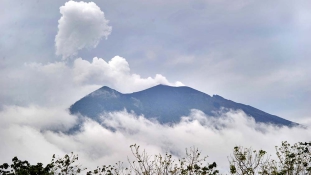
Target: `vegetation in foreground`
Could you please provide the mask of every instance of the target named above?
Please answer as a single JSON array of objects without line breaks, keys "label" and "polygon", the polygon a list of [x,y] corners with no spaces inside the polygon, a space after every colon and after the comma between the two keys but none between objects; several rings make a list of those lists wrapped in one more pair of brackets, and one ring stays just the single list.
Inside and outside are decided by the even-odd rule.
[{"label": "vegetation in foreground", "polygon": [[[32,165],[27,161],[22,161],[15,157],[12,160],[12,164],[4,163],[0,166],[0,173],[3,175],[73,175],[82,174],[91,175],[95,174],[102,175],[124,175],[128,174],[139,175],[217,175],[221,173],[216,169],[218,165],[214,162],[209,164],[206,160],[207,156],[202,157],[199,150],[195,148],[186,149],[186,157],[176,160],[169,154],[162,155],[160,154],[152,156],[148,154],[145,150],[141,151],[139,146],[135,144],[130,146],[134,159],[135,160],[128,160],[129,167],[124,167],[122,162],[111,165],[98,166],[95,170],[89,171],[77,162],[79,156],[72,153],[61,158],[57,158],[53,155],[51,163],[45,166],[41,163],[37,163],[36,165]],[[244,148],[240,146],[234,147],[232,155],[228,158],[230,166],[229,169],[230,174],[235,175],[311,175],[311,142],[299,142],[292,145],[285,141],[280,146],[276,146],[276,152],[277,160],[270,159],[266,151],[262,150],[255,151],[250,148]]]}]

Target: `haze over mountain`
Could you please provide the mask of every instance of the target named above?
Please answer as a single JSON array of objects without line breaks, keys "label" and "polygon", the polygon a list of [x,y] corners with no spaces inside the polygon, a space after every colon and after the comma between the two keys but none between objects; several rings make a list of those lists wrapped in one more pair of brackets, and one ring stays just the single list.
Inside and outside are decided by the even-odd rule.
[{"label": "haze over mountain", "polygon": [[105,86],[91,93],[75,103],[70,108],[70,112],[73,114],[80,114],[91,118],[98,121],[100,115],[105,112],[111,112],[125,110],[132,112],[138,115],[144,115],[145,118],[151,119],[155,119],[161,123],[175,123],[179,121],[182,116],[186,116],[190,114],[191,109],[197,109],[203,112],[208,116],[219,117],[221,113],[230,110],[241,110],[249,116],[253,117],[256,122],[269,123],[278,125],[293,126],[295,123],[277,116],[269,114],[265,112],[248,105],[241,104],[224,98],[218,95],[211,96],[202,92],[186,86],[177,87],[173,87],[165,85],[158,85],[142,91],[127,94],[123,94],[115,90]]}]

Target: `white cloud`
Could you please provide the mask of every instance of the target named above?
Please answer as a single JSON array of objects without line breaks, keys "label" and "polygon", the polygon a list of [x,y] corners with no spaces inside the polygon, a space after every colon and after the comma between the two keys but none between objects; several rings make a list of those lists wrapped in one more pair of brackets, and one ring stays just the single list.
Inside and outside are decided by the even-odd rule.
[{"label": "white cloud", "polygon": [[48,163],[51,159],[51,157],[54,153],[59,154],[63,154],[63,152],[54,144],[46,140],[43,134],[45,132],[48,130],[52,130],[58,132],[66,131],[77,123],[77,117],[75,116],[69,115],[67,109],[57,108],[51,108],[41,107],[32,105],[27,107],[13,106],[5,106],[0,112],[0,117],[1,121],[0,126],[0,136],[1,140],[0,147],[0,153],[1,155],[0,164],[6,162],[10,162],[13,157],[17,156],[21,159],[27,160],[32,163],[43,162]]},{"label": "white cloud", "polygon": [[60,12],[62,15],[58,22],[58,32],[55,38],[56,54],[61,55],[65,58],[76,55],[78,51],[84,48],[95,48],[98,44],[102,37],[107,37],[112,32],[112,27],[108,25],[108,20],[105,19],[104,12],[93,2],[89,2],[89,3],[81,1],[80,2],[70,1],[65,3],[65,5],[60,7]]},{"label": "white cloud", "polygon": [[180,82],[170,83],[164,76],[160,74],[156,74],[154,78],[150,77],[146,78],[142,78],[141,76],[137,74],[131,73],[129,65],[127,61],[123,58],[119,56],[114,56],[110,61],[106,62],[104,59],[95,57],[92,62],[79,58],[74,61],[73,73],[74,71],[74,80],[78,83],[106,85],[114,87],[123,92],[130,92],[142,90],[159,84],[163,84],[176,86],[180,86],[184,85]]},{"label": "white cloud", "polygon": [[0,108],[5,105],[28,106],[34,105],[38,105],[41,107],[51,107],[60,106],[63,108],[68,108],[72,104],[87,94],[91,92],[100,87],[101,86],[95,85],[83,85],[76,84],[73,80],[73,75],[71,67],[62,62],[58,62],[43,64],[32,62],[34,63],[29,63],[10,70],[5,74],[0,74],[0,89],[2,89],[0,92]]},{"label": "white cloud", "polygon": [[[114,133],[92,121],[88,120],[84,123],[82,132],[72,137],[62,136],[68,138],[67,142],[77,141],[79,151],[87,153],[83,155],[89,159],[95,160],[97,164],[104,163],[114,163],[110,161],[126,161],[126,156],[131,155],[128,146],[134,143],[139,144],[151,154],[155,154],[159,152],[165,153],[167,151],[175,153],[177,155],[184,155],[184,149],[187,147],[195,146],[202,150],[202,153],[209,156],[209,161],[216,161],[222,170],[228,170],[228,163],[227,158],[232,152],[234,146],[239,145],[256,149],[263,149],[272,155],[275,153],[275,146],[280,145],[282,141],[286,140],[292,143],[300,141],[308,141],[311,136],[310,129],[298,128],[278,127],[271,125],[261,124],[255,123],[253,119],[248,117],[242,111],[232,111],[225,113],[219,118],[208,117],[200,111],[193,110],[190,116],[186,116],[178,123],[172,126],[162,125],[156,122],[149,121],[142,116],[138,116],[124,111],[105,114],[102,119],[104,125],[115,129]],[[55,141],[59,139],[54,137]]]},{"label": "white cloud", "polygon": [[31,104],[47,107],[61,106],[63,108],[67,108],[82,97],[103,86],[108,86],[124,93],[129,92],[133,92],[143,90],[159,84],[163,84],[175,86],[180,86],[184,85],[180,81],[171,82],[164,76],[160,74],[157,74],[153,77],[141,77],[139,74],[131,73],[130,64],[125,60],[127,59],[117,56],[107,62],[100,58],[95,57],[92,62],[79,58],[75,60],[72,66],[63,62],[58,62],[43,64],[34,62],[25,64],[22,66],[11,70],[6,74],[0,74],[0,86],[2,90],[0,93],[0,105],[7,105],[28,106]]},{"label": "white cloud", "polygon": [[13,106],[4,106],[2,111],[0,113],[1,122],[0,124],[1,128],[5,128],[8,126],[13,125],[30,126],[40,131],[41,130],[66,131],[72,127],[77,123],[77,117],[75,116],[69,115],[67,111],[63,109],[57,108],[49,108],[36,106],[32,105],[27,107]]},{"label": "white cloud", "polygon": [[[133,114],[123,111],[105,114],[102,119],[103,124],[115,129],[115,131],[108,130],[97,123],[89,119],[85,119],[83,123],[80,131],[74,134],[66,134],[58,132],[46,131],[40,132],[40,128],[48,128],[49,126],[42,122],[42,126],[38,128],[38,122],[30,119],[25,126],[25,121],[21,121],[18,116],[25,116],[25,110],[17,110],[12,113],[13,108],[0,117],[6,120],[10,120],[11,122],[0,128],[0,134],[2,141],[0,144],[0,152],[2,156],[0,162],[7,161],[14,156],[38,162],[38,161],[47,162],[50,160],[52,154],[56,153],[61,156],[65,153],[73,152],[79,154],[79,160],[85,167],[94,168],[98,165],[108,164],[112,164],[118,161],[122,161],[127,162],[127,156],[132,159],[129,145],[136,143],[146,150],[149,154],[164,153],[168,151],[178,156],[184,155],[184,149],[188,147],[195,146],[201,150],[203,155],[209,155],[208,162],[216,161],[223,173],[228,171],[228,163],[227,158],[232,152],[234,146],[239,145],[256,149],[263,149],[273,155],[275,152],[274,146],[280,145],[282,141],[286,140],[292,143],[300,141],[309,141],[311,134],[310,129],[299,128],[277,127],[271,125],[257,124],[243,113],[239,111],[231,111],[218,118],[207,117],[202,112],[195,110],[188,116],[183,117],[181,121],[171,126],[165,125],[150,121],[141,116],[137,116]],[[54,113],[48,110],[36,108],[43,115],[48,116],[50,122],[54,116],[60,115],[56,118],[67,118],[69,115],[64,112]],[[58,125],[62,124],[67,119],[62,119]],[[36,147],[36,152],[32,151]]]},{"label": "white cloud", "polygon": [[39,162],[49,163],[51,159],[53,154],[64,154],[55,144],[51,143],[45,139],[44,135],[38,130],[30,126],[11,124],[3,128],[0,128],[0,136],[1,140],[0,147],[0,155],[1,153],[0,163],[11,162],[12,158],[15,156],[22,160],[28,160],[31,164],[35,164]]}]

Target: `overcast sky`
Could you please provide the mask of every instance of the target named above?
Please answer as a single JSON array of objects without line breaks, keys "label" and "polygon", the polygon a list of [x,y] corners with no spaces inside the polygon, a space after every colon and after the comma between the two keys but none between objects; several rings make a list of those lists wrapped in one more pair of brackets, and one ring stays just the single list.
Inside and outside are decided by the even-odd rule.
[{"label": "overcast sky", "polygon": [[[29,132],[37,132],[43,140],[47,140],[62,153],[67,151],[51,140],[51,133],[40,135],[42,130],[59,130],[64,131],[74,124],[76,119],[66,111],[71,104],[96,89],[105,85],[124,93],[138,91],[161,83],[175,86],[186,85],[211,95],[216,94],[228,99],[255,107],[269,113],[300,123],[308,125],[311,121],[310,105],[311,101],[311,0],[285,1],[260,1],[240,0],[236,1],[216,0],[200,0],[196,1],[176,0],[167,1],[157,0],[148,1],[136,0],[119,1],[99,0],[80,2],[57,0],[50,1],[30,0],[0,0],[0,115],[8,126],[19,127],[30,126]],[[13,139],[0,147],[8,148],[10,143],[14,144],[18,141]],[[7,127],[2,133],[10,133]]]}]

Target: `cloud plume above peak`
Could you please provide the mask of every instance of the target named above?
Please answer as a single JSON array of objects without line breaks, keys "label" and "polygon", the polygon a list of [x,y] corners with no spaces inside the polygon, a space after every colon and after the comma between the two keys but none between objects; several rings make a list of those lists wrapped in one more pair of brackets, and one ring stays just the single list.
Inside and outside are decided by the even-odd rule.
[{"label": "cloud plume above peak", "polygon": [[[170,81],[168,78],[161,74],[155,74],[154,76],[144,77],[137,73],[133,73],[129,63],[124,57],[116,56],[107,61],[101,58],[95,57],[90,61],[80,58],[73,60],[73,65],[66,64],[65,62],[56,62],[44,64],[35,62],[26,63],[22,66],[15,69],[10,72],[10,75],[15,74],[14,76],[8,76],[5,74],[0,75],[0,85],[4,90],[0,92],[0,108],[5,105],[27,106],[30,104],[44,106],[57,106],[68,107],[76,101],[102,86],[108,86],[123,93],[130,93],[146,89],[159,84],[163,84],[173,86],[184,86],[180,81]],[[6,80],[10,77],[10,81]]]},{"label": "cloud plume above peak", "polygon": [[58,22],[58,32],[55,38],[56,55],[60,55],[65,59],[72,56],[77,55],[78,51],[84,48],[95,48],[98,44],[102,37],[108,37],[112,31],[112,27],[108,25],[108,21],[105,17],[104,12],[93,2],[89,2],[89,3],[81,1],[81,2],[70,1],[64,4],[66,5],[60,7],[60,12],[62,15]]},{"label": "cloud plume above peak", "polygon": [[125,58],[118,56],[114,56],[110,61],[106,62],[104,59],[95,57],[93,58],[92,62],[79,58],[74,61],[73,71],[74,77],[74,82],[81,84],[89,84],[106,85],[114,88],[115,87],[122,92],[132,92],[141,90],[160,84],[164,84],[174,86],[184,86],[181,82],[177,81],[173,83],[169,82],[166,77],[160,74],[156,74],[153,78],[151,77],[143,78],[139,75],[131,72],[129,64]]}]

